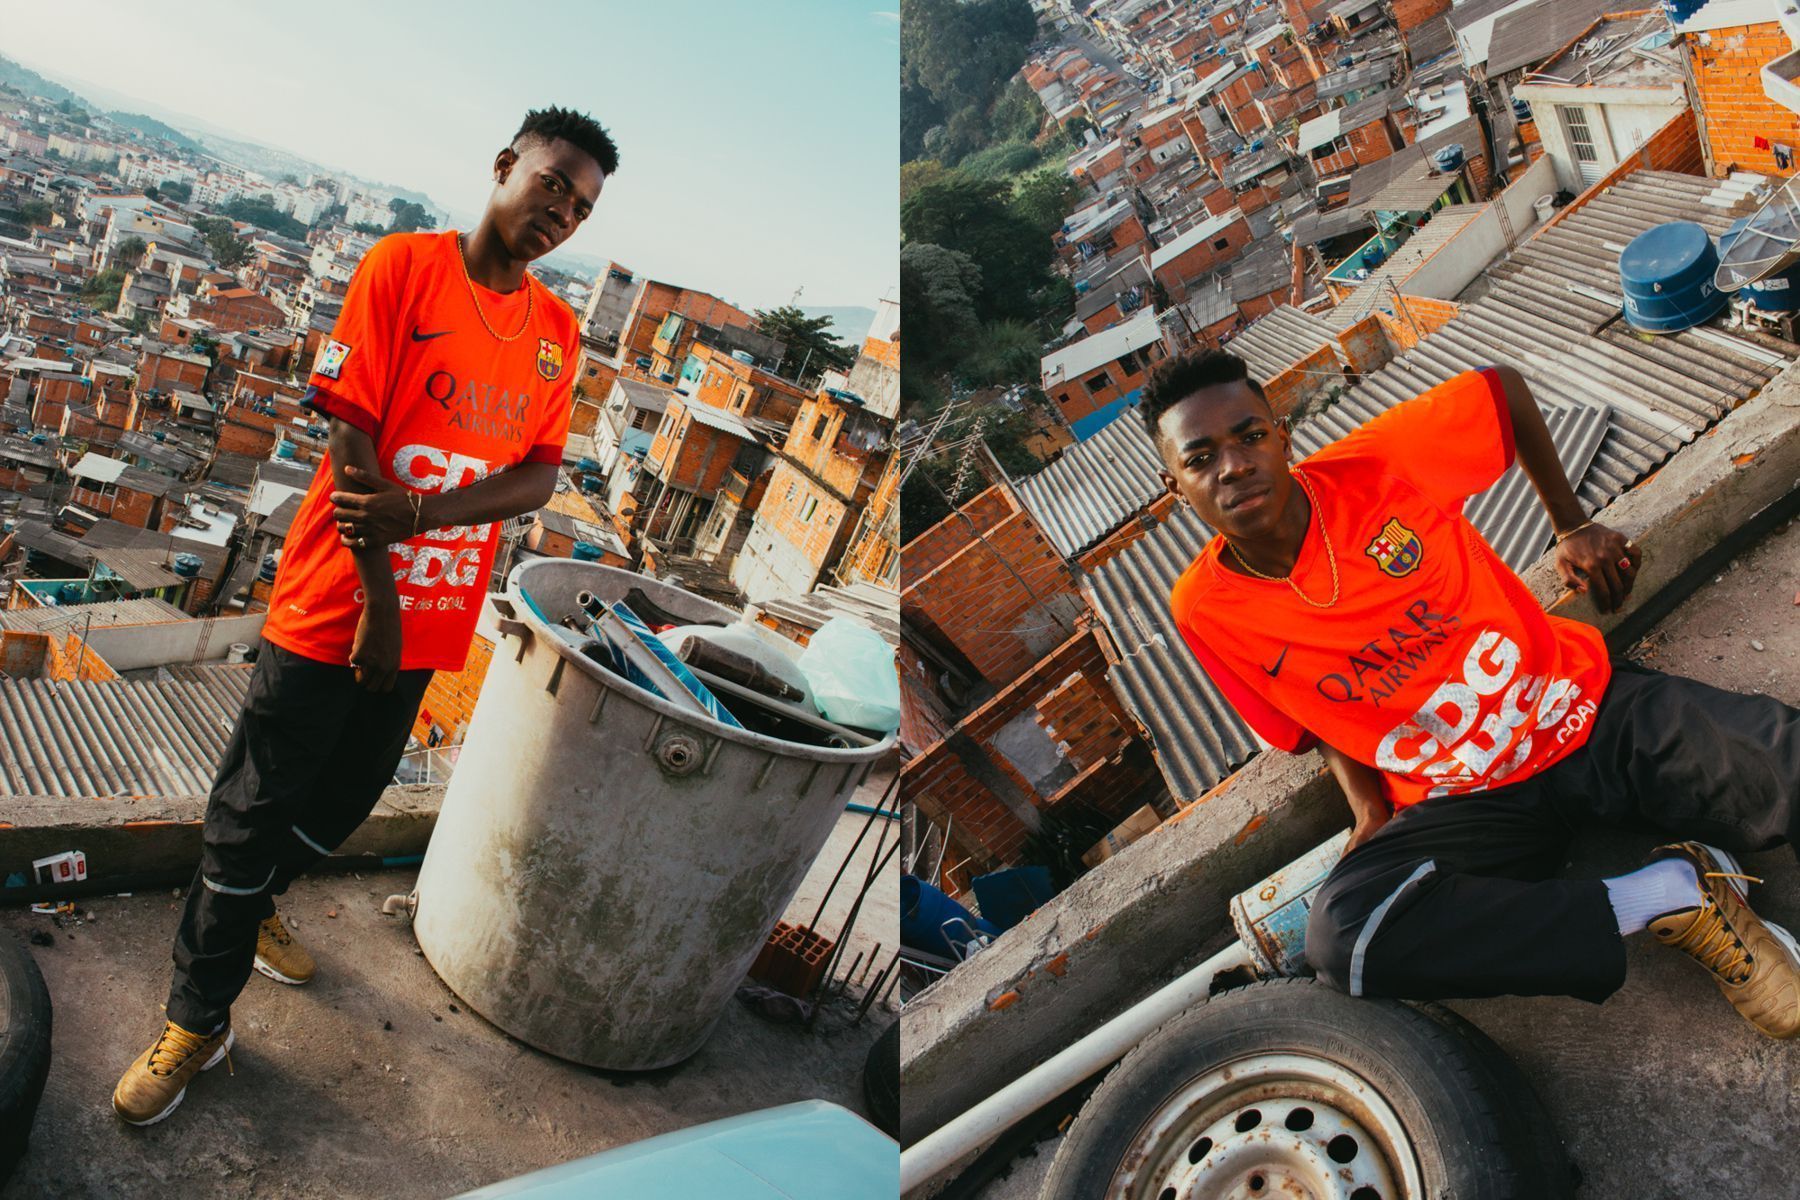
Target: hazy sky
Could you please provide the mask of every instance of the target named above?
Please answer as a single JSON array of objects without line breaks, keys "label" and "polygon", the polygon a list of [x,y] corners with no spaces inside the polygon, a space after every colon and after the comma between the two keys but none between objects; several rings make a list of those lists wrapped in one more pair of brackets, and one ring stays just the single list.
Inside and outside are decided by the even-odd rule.
[{"label": "hazy sky", "polygon": [[785,303],[804,284],[803,306],[869,306],[898,290],[898,0],[705,0],[691,3],[540,0],[535,3],[313,0],[276,4],[255,0],[194,0],[156,6],[122,0],[86,0],[75,9],[28,0],[0,0],[0,52],[78,90],[87,81],[366,178],[426,192],[437,204],[472,219],[486,205],[490,163],[528,109],[554,103],[587,112],[608,127],[620,149],[620,169],[568,248],[756,308]]}]

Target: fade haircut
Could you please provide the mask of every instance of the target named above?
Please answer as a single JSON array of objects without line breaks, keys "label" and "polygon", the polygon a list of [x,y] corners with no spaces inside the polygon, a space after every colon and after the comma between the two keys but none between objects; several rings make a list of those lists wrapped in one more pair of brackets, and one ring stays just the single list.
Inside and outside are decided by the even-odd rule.
[{"label": "fade haircut", "polygon": [[1144,388],[1140,411],[1153,443],[1160,438],[1159,422],[1165,412],[1204,388],[1243,381],[1267,407],[1268,403],[1263,387],[1249,375],[1246,361],[1224,350],[1207,349],[1202,351],[1170,357],[1154,368]]},{"label": "fade haircut", "polygon": [[605,129],[587,115],[567,109],[552,106],[541,110],[529,110],[510,144],[516,151],[523,145],[560,139],[567,141],[593,158],[609,179],[617,169],[618,154],[615,144]]}]

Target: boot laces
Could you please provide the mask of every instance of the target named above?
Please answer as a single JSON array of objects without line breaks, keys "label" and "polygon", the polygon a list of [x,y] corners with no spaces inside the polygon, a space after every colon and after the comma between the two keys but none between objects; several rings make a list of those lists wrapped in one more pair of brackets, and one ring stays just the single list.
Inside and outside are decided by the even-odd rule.
[{"label": "boot laces", "polygon": [[[1708,968],[1734,986],[1742,986],[1750,981],[1752,970],[1752,958],[1737,932],[1726,919],[1721,907],[1710,893],[1703,891],[1702,913],[1696,918],[1694,930],[1686,937],[1690,954]],[[1759,877],[1727,872],[1704,872],[1702,879],[1735,879],[1762,884]]]},{"label": "boot laces", "polygon": [[152,1051],[147,1068],[159,1078],[165,1078],[172,1074],[207,1042],[210,1036],[193,1033],[171,1022],[165,1022],[165,1028]]},{"label": "boot laces", "polygon": [[261,927],[262,932],[277,944],[281,946],[289,946],[292,942],[291,934],[287,931],[278,914],[276,914],[264,921]]}]

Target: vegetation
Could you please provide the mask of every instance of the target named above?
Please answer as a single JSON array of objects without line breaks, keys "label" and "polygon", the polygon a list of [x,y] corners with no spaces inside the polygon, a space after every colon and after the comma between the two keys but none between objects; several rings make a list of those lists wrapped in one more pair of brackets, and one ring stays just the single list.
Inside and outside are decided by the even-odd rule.
[{"label": "vegetation", "polygon": [[116,252],[116,260],[123,269],[135,269],[140,263],[147,248],[146,242],[141,237],[131,236],[120,243]]},{"label": "vegetation", "polygon": [[385,235],[388,231],[386,227],[366,222],[356,222],[351,227],[354,231],[365,234],[379,237]]},{"label": "vegetation", "polygon": [[[1010,79],[1018,71],[1037,32],[1036,19],[1027,0],[906,0],[901,9],[901,160],[931,157],[951,166],[986,146],[998,131],[1002,141],[1015,131],[1018,113],[1010,108],[994,113]],[[994,116],[1015,122],[1007,128],[997,127]],[[1032,119],[1026,137],[1036,132],[1037,120]]]},{"label": "vegetation", "polygon": [[29,226],[42,226],[50,223],[54,215],[54,210],[47,202],[37,199],[31,199],[20,204],[18,210],[19,218]]},{"label": "vegetation", "polygon": [[231,222],[223,218],[204,217],[196,220],[195,226],[202,234],[206,244],[215,261],[223,268],[229,269],[248,261],[252,253],[249,242],[238,237]]},{"label": "vegetation", "polygon": [[232,220],[244,222],[275,234],[297,239],[305,238],[308,227],[290,215],[281,212],[268,197],[246,198],[241,197],[227,204],[222,210],[224,216]]},{"label": "vegetation", "polygon": [[192,200],[192,186],[186,182],[178,181],[170,181],[157,186],[155,190],[159,198],[165,201],[184,204]]},{"label": "vegetation", "polygon": [[433,229],[436,225],[436,219],[420,204],[402,199],[396,198],[389,202],[389,209],[396,214],[386,232],[410,232]]},{"label": "vegetation", "polygon": [[857,350],[831,337],[827,330],[832,324],[830,316],[807,317],[799,307],[782,306],[772,310],[755,310],[759,331],[764,335],[784,342],[786,347],[778,373],[789,379],[804,381],[818,378],[828,369],[847,370],[855,360]]},{"label": "vegetation", "polygon": [[100,311],[110,311],[117,308],[126,272],[116,266],[99,273],[88,280],[81,290],[81,299]]}]

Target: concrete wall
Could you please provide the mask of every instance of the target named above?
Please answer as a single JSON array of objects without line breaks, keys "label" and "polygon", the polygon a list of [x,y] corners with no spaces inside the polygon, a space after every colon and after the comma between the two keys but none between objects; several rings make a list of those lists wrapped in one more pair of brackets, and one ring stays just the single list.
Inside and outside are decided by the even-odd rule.
[{"label": "concrete wall", "polygon": [[1401,287],[1402,294],[1452,300],[1508,247],[1498,208],[1491,205],[1430,255]]},{"label": "concrete wall", "polygon": [[1584,108],[1600,171],[1607,171],[1645,144],[1685,103],[1679,99],[1653,103],[1613,103],[1600,100],[1607,89],[1565,89],[1524,85],[1514,90],[1533,106],[1536,127],[1547,157],[1553,161],[1559,186],[1576,193],[1584,188],[1562,116],[1554,109],[1565,104]]},{"label": "concrete wall", "polygon": [[[145,625],[96,627],[84,634],[88,645],[118,671],[225,659],[232,643],[256,645],[267,613],[248,615]],[[82,633],[78,625],[71,631]]]}]

